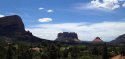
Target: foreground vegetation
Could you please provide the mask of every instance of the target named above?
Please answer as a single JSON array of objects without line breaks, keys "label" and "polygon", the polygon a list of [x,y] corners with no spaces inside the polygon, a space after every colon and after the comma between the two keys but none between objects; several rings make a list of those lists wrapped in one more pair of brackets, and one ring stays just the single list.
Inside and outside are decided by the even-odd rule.
[{"label": "foreground vegetation", "polygon": [[87,44],[71,45],[56,43],[52,43],[44,42],[43,40],[43,42],[36,44],[31,44],[33,43],[27,44],[29,43],[25,44],[27,43],[24,44],[15,42],[13,44],[12,42],[10,43],[0,42],[0,59],[110,59],[110,58],[119,54],[125,55],[124,54],[125,50],[123,46],[125,45],[119,46],[111,46],[110,44],[110,46],[106,44]]}]

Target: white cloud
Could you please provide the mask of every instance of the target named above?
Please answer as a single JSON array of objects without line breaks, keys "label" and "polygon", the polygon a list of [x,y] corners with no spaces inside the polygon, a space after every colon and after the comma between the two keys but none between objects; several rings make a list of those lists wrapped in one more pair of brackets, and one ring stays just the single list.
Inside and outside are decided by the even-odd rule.
[{"label": "white cloud", "polygon": [[58,33],[61,32],[66,31],[70,32],[74,32],[78,33],[79,39],[81,40],[85,40],[90,41],[94,39],[94,38],[98,36],[100,37],[105,41],[109,41],[114,39],[118,36],[125,33],[125,25],[124,27],[125,23],[125,22],[104,22],[100,23],[95,23],[91,24],[87,23],[69,23],[53,24],[41,24],[36,26],[32,28],[28,28],[28,30],[29,30],[35,35],[39,37],[48,39],[53,40],[56,38]]},{"label": "white cloud", "polygon": [[49,13],[54,12],[54,11],[50,9],[46,11]]},{"label": "white cloud", "polygon": [[40,22],[51,22],[52,20],[52,18],[41,18],[37,20]]},{"label": "white cloud", "polygon": [[5,17],[5,15],[0,14],[0,18],[3,17]]},{"label": "white cloud", "polygon": [[52,9],[48,9],[48,10],[44,8],[40,8],[42,7],[38,8],[38,10],[44,10],[49,13],[54,12]]},{"label": "white cloud", "polygon": [[124,7],[125,7],[125,2],[121,5]]},{"label": "white cloud", "polygon": [[104,9],[109,10],[114,10],[118,8],[120,8],[119,0],[101,0],[103,1],[99,0],[93,0],[89,3],[85,4],[80,4],[76,7],[74,8],[81,9],[93,9],[106,10]]},{"label": "white cloud", "polygon": [[125,0],[118,0],[121,1],[125,1]]},{"label": "white cloud", "polygon": [[45,8],[40,8],[42,7],[38,8],[39,10],[43,10]]}]

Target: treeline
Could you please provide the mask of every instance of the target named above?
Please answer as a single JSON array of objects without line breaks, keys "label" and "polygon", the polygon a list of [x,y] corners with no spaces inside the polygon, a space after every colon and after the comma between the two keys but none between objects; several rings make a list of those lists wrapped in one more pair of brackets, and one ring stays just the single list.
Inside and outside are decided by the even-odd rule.
[{"label": "treeline", "polygon": [[14,43],[10,42],[12,43],[6,43],[8,44],[2,43],[0,43],[0,59],[109,59],[114,56],[120,54],[124,55],[123,56],[125,55],[125,51],[123,50],[125,50],[124,45],[118,47],[117,45],[117,47],[113,46],[108,46],[106,43],[102,45],[97,44],[99,45],[94,44],[92,45],[69,45],[65,44],[55,43],[42,42],[36,45],[32,44],[33,43],[26,45],[28,44]]}]

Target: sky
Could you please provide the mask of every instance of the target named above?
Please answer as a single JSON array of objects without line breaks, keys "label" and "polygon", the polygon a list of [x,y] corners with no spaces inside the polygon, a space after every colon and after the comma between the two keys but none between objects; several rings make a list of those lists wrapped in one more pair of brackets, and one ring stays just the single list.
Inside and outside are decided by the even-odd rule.
[{"label": "sky", "polygon": [[33,35],[37,36],[38,37],[50,40],[54,40],[57,38],[57,34],[60,32],[76,32],[78,35],[80,40],[85,41],[91,41],[96,37],[98,36],[99,37],[103,40],[105,41],[109,41],[113,40],[120,35],[125,34],[125,0],[0,0],[0,17],[2,17],[12,15],[19,15],[22,19],[25,25],[26,30],[28,30],[33,33]]}]

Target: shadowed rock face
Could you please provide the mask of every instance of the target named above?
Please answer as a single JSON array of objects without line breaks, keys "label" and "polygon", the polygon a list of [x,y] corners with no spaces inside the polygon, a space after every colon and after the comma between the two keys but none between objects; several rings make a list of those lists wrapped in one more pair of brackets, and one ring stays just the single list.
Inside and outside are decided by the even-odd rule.
[{"label": "shadowed rock face", "polygon": [[78,39],[78,38],[77,34],[73,32],[69,33],[68,32],[64,32],[62,33],[58,33],[58,37],[63,37],[67,38],[65,37],[70,38],[74,38]]},{"label": "shadowed rock face", "polygon": [[64,32],[62,33],[58,33],[57,39],[54,41],[67,42],[75,42],[73,43],[77,42],[80,42],[80,39],[79,41],[77,33],[73,32]]},{"label": "shadowed rock face", "polygon": [[121,43],[125,43],[125,34],[118,36],[117,38],[111,41],[111,43],[119,43],[117,44]]},{"label": "shadowed rock face", "polygon": [[7,42],[10,41],[14,42],[12,41],[17,41],[30,42],[39,42],[45,40],[34,36],[33,36],[31,32],[29,31],[25,31],[25,28],[21,18],[17,15],[11,15],[13,16],[8,16],[0,18],[0,38],[5,38],[3,39]]},{"label": "shadowed rock face", "polygon": [[13,16],[8,16],[0,18],[0,35],[9,35],[11,32],[11,34],[17,32],[25,32],[24,24],[23,23],[20,17],[16,15],[11,15]]}]

